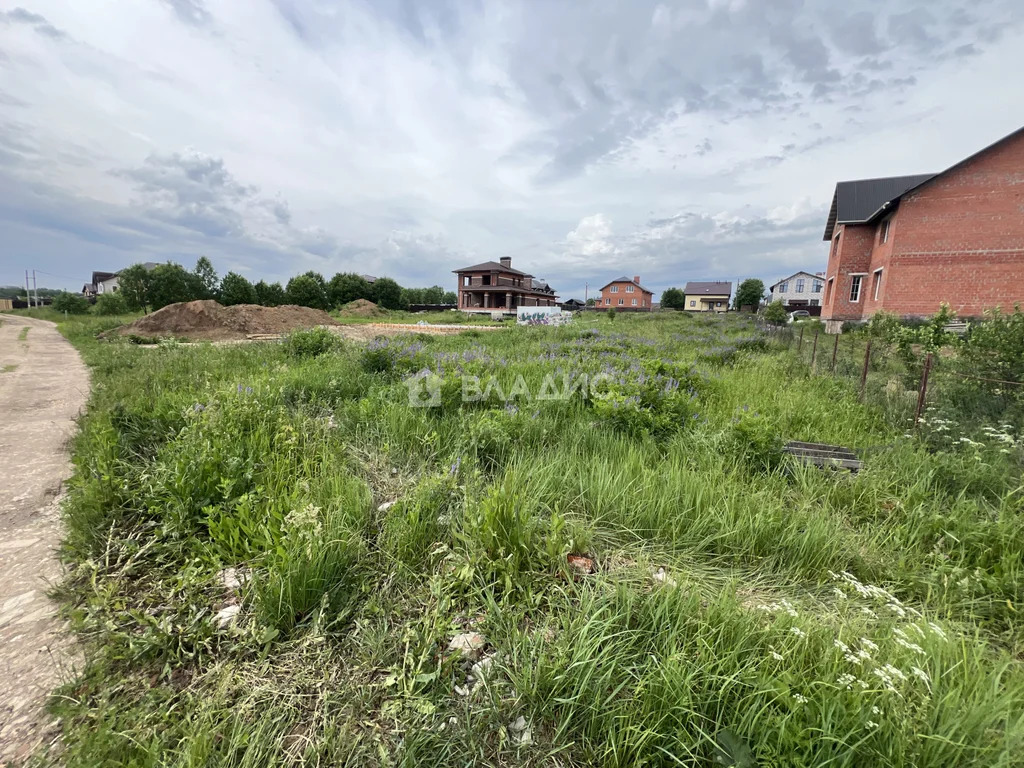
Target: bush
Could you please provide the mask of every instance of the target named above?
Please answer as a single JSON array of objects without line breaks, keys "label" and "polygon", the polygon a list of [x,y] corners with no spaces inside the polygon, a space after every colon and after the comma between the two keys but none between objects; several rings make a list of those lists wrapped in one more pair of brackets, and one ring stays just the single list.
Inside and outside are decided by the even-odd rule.
[{"label": "bush", "polygon": [[53,300],[52,307],[55,311],[66,313],[70,315],[78,315],[88,313],[90,306],[88,300],[80,294],[75,294],[64,291],[57,295]]},{"label": "bush", "polygon": [[93,308],[94,314],[102,316],[109,316],[125,314],[128,310],[127,303],[119,291],[115,293],[99,295]]},{"label": "bush", "polygon": [[341,339],[327,328],[318,327],[310,329],[295,331],[288,336],[285,342],[286,349],[292,356],[301,358],[306,357],[315,357],[333,352],[341,346]]},{"label": "bush", "polygon": [[609,307],[606,311],[606,315],[610,321],[614,321],[616,313],[615,307]]},{"label": "bush", "polygon": [[762,321],[771,325],[784,325],[787,321],[787,314],[781,301],[770,302],[762,311],[761,314]]}]

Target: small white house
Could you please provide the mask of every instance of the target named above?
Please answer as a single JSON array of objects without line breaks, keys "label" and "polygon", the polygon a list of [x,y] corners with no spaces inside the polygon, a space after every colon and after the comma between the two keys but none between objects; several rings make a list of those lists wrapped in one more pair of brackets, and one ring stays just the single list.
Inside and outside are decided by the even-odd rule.
[{"label": "small white house", "polygon": [[786,307],[821,306],[824,287],[824,273],[812,273],[801,271],[778,281],[769,288],[770,294],[769,302],[781,301]]}]

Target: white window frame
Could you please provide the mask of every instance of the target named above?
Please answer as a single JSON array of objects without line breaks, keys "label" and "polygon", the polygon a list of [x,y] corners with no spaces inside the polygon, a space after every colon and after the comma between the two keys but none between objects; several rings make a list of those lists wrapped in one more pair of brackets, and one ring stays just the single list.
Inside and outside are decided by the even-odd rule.
[{"label": "white window frame", "polygon": [[611,286],[610,291],[610,293],[618,293],[618,286]]},{"label": "white window frame", "polygon": [[620,306],[624,305],[624,300],[623,298],[619,298],[618,301],[618,305]]},{"label": "white window frame", "polygon": [[882,275],[884,268],[879,268],[873,271],[874,279],[873,301],[879,301],[879,291],[882,279]]},{"label": "white window frame", "polygon": [[[863,293],[863,278],[867,276],[868,273],[850,273],[851,281],[849,296],[849,303],[860,303]],[[854,294],[854,288],[856,288],[856,297]]]},{"label": "white window frame", "polygon": [[630,285],[629,285],[627,286],[626,287],[626,292],[629,293],[634,293],[634,286]]},{"label": "white window frame", "polygon": [[696,305],[696,304],[695,300],[690,300],[689,305],[691,307],[695,307]]},{"label": "white window frame", "polygon": [[605,301],[605,305],[607,306],[611,305],[611,300],[610,298],[606,298]]},{"label": "white window frame", "polygon": [[880,225],[880,229],[879,242],[883,244],[888,242],[890,231],[891,216],[884,218]]}]

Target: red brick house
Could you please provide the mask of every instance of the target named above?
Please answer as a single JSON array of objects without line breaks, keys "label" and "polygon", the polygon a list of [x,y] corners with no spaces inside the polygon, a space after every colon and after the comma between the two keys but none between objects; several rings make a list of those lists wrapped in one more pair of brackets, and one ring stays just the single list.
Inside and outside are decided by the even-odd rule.
[{"label": "red brick house", "polygon": [[635,311],[653,311],[653,292],[642,287],[639,282],[639,276],[635,276],[631,279],[627,276],[623,276],[612,281],[603,287],[596,298],[595,307],[606,308],[614,308],[618,310]]},{"label": "red brick house", "polygon": [[945,301],[962,317],[978,316],[991,307],[1011,308],[1015,302],[1024,302],[1024,127],[939,173],[844,182],[837,183],[823,239],[830,242],[822,315],[829,332],[838,332],[844,320],[866,320],[881,309],[902,316],[929,316]]},{"label": "red brick house", "polygon": [[500,257],[500,263],[490,261],[453,271],[458,275],[458,309],[469,312],[498,312],[515,313],[518,306],[557,306],[558,298],[553,289],[545,282],[511,267],[511,257]]}]

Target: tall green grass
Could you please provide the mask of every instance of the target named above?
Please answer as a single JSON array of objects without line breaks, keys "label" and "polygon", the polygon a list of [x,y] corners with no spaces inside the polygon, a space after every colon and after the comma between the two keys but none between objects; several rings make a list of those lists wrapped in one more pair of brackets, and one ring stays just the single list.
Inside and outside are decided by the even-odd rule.
[{"label": "tall green grass", "polygon": [[[606,316],[594,313],[565,328],[516,328],[503,333],[382,340],[363,346],[301,335],[281,344],[141,347],[95,339],[108,318],[78,318],[62,326],[94,369],[94,393],[74,447],[75,473],[66,512],[64,604],[86,648],[86,669],[56,697],[68,764],[239,765],[1015,765],[1024,747],[1024,674],[1020,662],[1023,534],[1018,452],[949,446],[909,437],[885,408],[858,403],[854,384],[796,367],[791,353],[770,347],[742,317]],[[461,375],[538,392],[546,379],[604,375],[603,398],[461,402]],[[861,451],[865,466],[857,475],[812,469],[788,460],[779,449],[790,438],[836,443]],[[439,408],[411,408],[404,379],[428,369],[440,384]],[[462,632],[480,632],[487,640],[476,658],[464,659],[447,644]],[[248,575],[236,591],[226,591],[219,574],[228,566]],[[241,606],[230,623],[216,617],[227,603]],[[570,554],[590,559],[593,570],[571,565]]]}]

